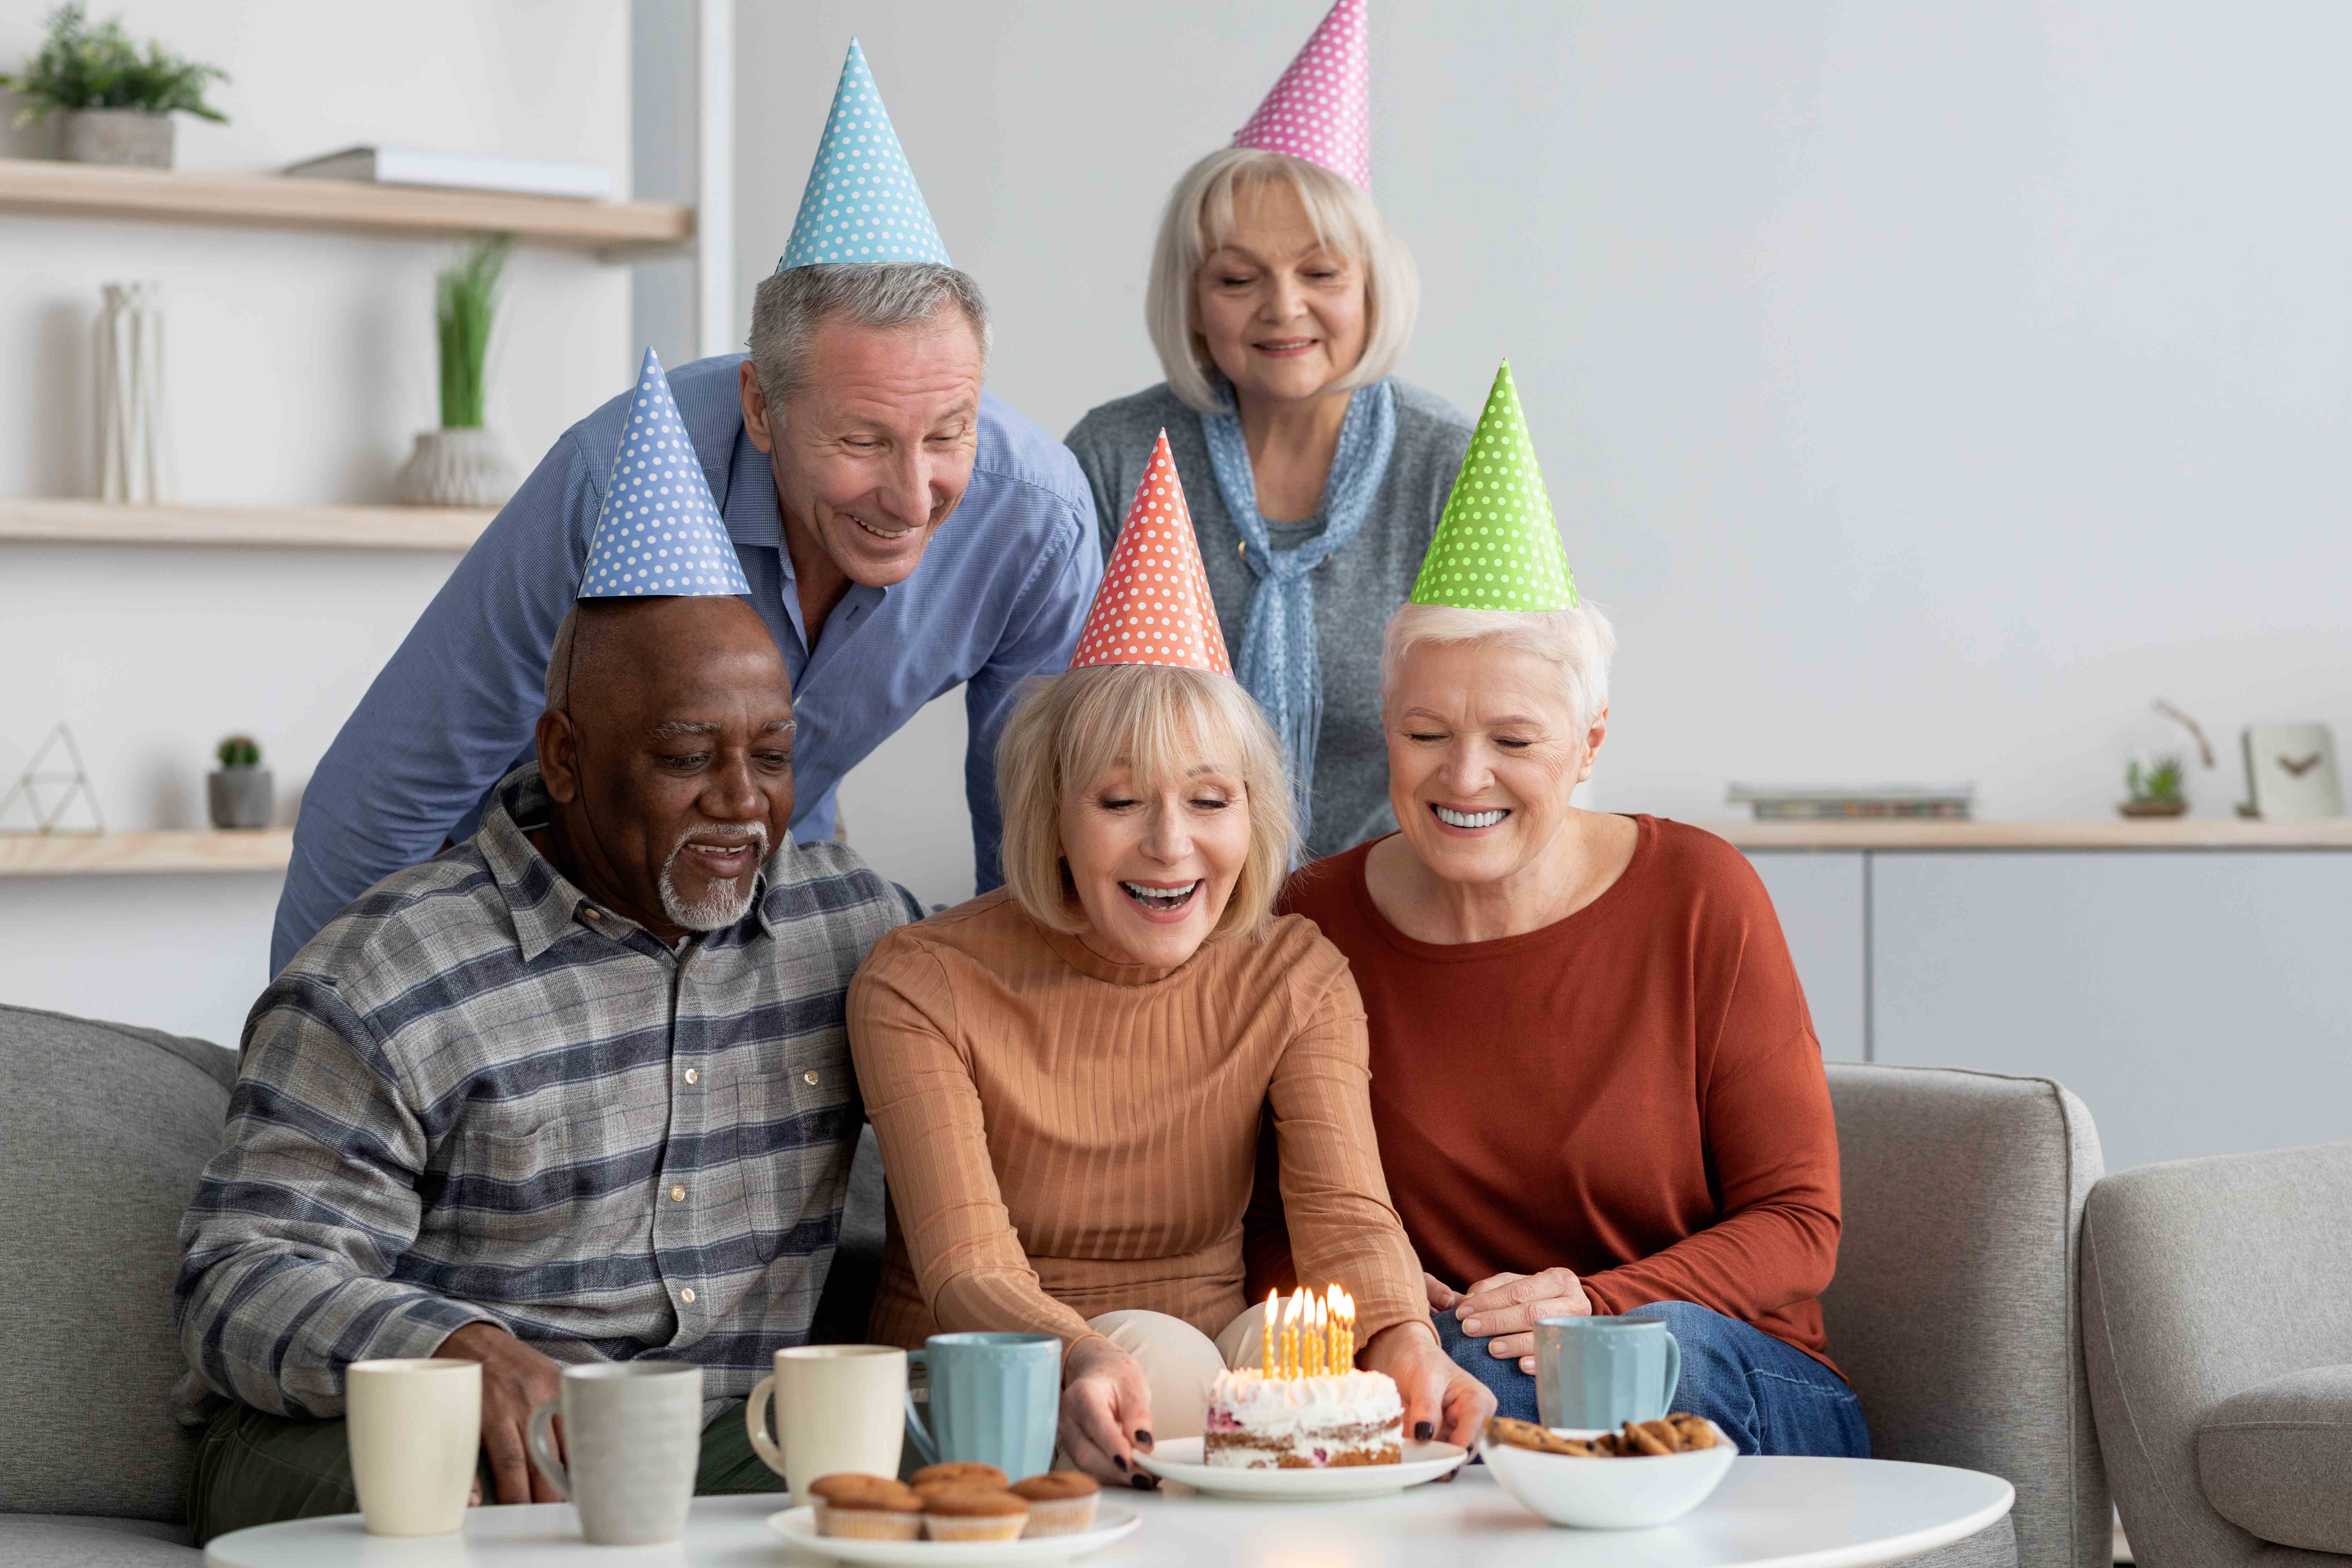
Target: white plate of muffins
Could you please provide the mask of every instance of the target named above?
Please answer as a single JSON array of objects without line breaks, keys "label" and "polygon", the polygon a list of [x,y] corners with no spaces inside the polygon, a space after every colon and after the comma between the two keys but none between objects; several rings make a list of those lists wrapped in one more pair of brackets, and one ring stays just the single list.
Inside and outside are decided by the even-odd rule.
[{"label": "white plate of muffins", "polygon": [[1102,1504],[1097,1483],[1075,1471],[1053,1472],[1013,1483],[995,1467],[965,1463],[927,1467],[905,1482],[859,1474],[821,1477],[807,1489],[812,1502],[772,1515],[767,1521],[772,1531],[800,1549],[848,1563],[939,1566],[1061,1563],[1099,1550],[1131,1534],[1141,1523],[1135,1509]]}]

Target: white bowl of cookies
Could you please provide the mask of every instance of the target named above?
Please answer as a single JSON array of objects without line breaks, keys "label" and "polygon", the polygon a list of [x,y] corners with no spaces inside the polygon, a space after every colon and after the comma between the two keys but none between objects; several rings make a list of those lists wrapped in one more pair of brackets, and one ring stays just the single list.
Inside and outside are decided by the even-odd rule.
[{"label": "white bowl of cookies", "polygon": [[1695,1509],[1719,1485],[1737,1455],[1736,1448],[1711,1421],[1679,1411],[1653,1422],[1626,1424],[1619,1432],[1547,1427],[1506,1418],[1491,1420],[1479,1448],[1502,1490],[1555,1526],[1591,1529],[1637,1529],[1667,1523]]}]

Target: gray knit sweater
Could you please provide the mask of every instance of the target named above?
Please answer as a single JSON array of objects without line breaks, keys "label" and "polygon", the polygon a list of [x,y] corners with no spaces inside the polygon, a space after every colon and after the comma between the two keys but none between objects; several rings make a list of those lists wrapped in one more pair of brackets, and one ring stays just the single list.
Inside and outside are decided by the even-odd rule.
[{"label": "gray knit sweater", "polygon": [[[1364,528],[1313,573],[1315,620],[1324,693],[1308,856],[1321,859],[1395,828],[1388,801],[1385,741],[1379,709],[1378,668],[1381,640],[1388,619],[1409,593],[1469,443],[1474,423],[1444,399],[1395,381],[1396,434],[1388,467]],[[1217,486],[1199,416],[1163,384],[1092,409],[1066,438],[1092,489],[1107,559],[1160,431],[1165,428],[1201,548],[1209,584],[1230,654],[1236,657],[1246,604],[1256,580],[1240,555],[1242,542]],[[1270,542],[1276,550],[1295,548],[1322,532],[1328,520],[1320,511],[1303,522],[1269,525]]]}]

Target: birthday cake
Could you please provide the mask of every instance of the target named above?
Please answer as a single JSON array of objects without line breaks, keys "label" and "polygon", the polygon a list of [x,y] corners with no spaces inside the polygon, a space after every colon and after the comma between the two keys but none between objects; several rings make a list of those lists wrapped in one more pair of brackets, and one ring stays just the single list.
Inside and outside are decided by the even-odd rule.
[{"label": "birthday cake", "polygon": [[1320,1375],[1269,1378],[1257,1370],[1223,1372],[1213,1385],[1204,1437],[1204,1461],[1212,1467],[1259,1469],[1352,1467],[1400,1463],[1402,1458],[1402,1406],[1395,1383],[1384,1374],[1359,1371]]}]

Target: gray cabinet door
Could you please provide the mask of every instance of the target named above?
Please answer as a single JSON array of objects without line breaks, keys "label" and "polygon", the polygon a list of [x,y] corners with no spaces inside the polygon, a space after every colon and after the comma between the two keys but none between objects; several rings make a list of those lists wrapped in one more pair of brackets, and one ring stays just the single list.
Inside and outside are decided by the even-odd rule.
[{"label": "gray cabinet door", "polygon": [[1859,1061],[1865,1058],[1864,998],[1864,856],[1858,852],[1752,852],[1748,857],[1769,893],[1796,965],[1825,1058]]},{"label": "gray cabinet door", "polygon": [[1873,1041],[1878,1061],[1964,1067],[2058,1079],[2083,1096],[2097,1124],[2110,1170],[2158,1160],[2352,1138],[2352,852],[1880,853],[1872,870]]}]

